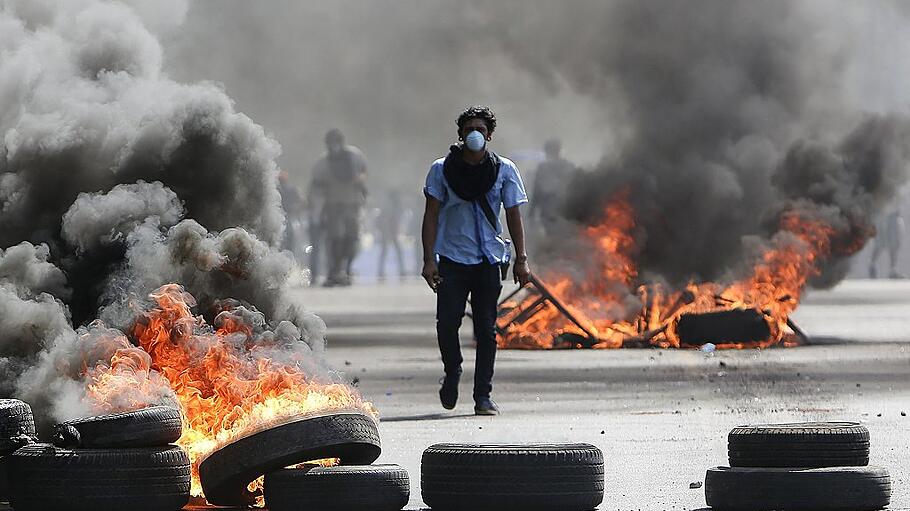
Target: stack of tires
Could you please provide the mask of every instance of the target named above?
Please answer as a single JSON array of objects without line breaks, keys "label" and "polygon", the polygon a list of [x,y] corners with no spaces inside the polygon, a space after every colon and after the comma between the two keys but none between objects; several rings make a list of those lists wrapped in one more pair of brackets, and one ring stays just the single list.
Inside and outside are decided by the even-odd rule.
[{"label": "stack of tires", "polygon": [[714,511],[757,511],[774,510],[797,511],[869,511],[883,509],[889,505],[891,492],[890,477],[886,469],[868,465],[870,442],[869,431],[859,423],[841,422],[756,425],[733,428],[728,437],[729,467],[718,467],[707,470],[705,484],[706,502]]},{"label": "stack of tires", "polygon": [[9,494],[8,471],[9,455],[19,448],[32,443],[36,441],[35,434],[35,425],[30,405],[15,399],[0,399],[0,502],[9,502]]},{"label": "stack of tires", "polygon": [[588,444],[471,445],[463,444],[436,444],[426,449],[423,454],[421,468],[421,485],[423,501],[434,510],[451,511],[473,510],[482,511],[579,511],[594,510],[604,499],[604,462],[602,452],[595,446]]},{"label": "stack of tires", "polygon": [[173,511],[187,505],[190,489],[190,460],[183,450],[172,444],[181,436],[181,419],[179,411],[173,408],[156,406],[130,412],[92,417],[59,424],[55,428],[54,444],[33,443],[20,448],[9,456],[9,478],[12,507],[17,511],[42,511],[52,509],[65,509],[75,511],[99,511],[127,509],[145,511]]},{"label": "stack of tires", "polygon": [[[263,494],[269,511],[297,511],[303,509],[315,509],[337,511],[399,511],[407,504],[409,497],[409,477],[404,469],[396,465],[370,465],[380,456],[381,448],[377,425],[374,419],[357,411],[305,417],[241,438],[211,453],[200,465],[200,478],[207,501],[218,506],[238,506],[250,504],[252,496],[247,490],[248,483],[265,474]],[[339,466],[326,467],[305,464],[298,468],[283,468],[311,461],[332,458],[339,459]]]}]

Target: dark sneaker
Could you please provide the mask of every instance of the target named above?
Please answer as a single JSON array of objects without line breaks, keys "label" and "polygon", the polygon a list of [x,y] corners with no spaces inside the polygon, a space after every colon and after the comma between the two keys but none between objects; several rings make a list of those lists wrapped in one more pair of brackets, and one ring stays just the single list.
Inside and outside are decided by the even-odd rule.
[{"label": "dark sneaker", "polygon": [[441,387],[439,391],[440,401],[443,407],[448,410],[454,409],[456,405],[458,397],[458,390],[459,376],[447,376],[440,379]]},{"label": "dark sneaker", "polygon": [[499,415],[499,410],[496,404],[489,398],[482,398],[476,401],[474,409],[476,415],[492,416]]}]

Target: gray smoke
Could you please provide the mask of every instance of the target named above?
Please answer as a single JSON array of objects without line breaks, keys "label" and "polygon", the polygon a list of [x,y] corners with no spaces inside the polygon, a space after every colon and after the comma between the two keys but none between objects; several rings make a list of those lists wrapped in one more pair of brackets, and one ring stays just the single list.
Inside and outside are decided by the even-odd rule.
[{"label": "gray smoke", "polygon": [[160,227],[170,227],[177,223],[184,215],[183,207],[177,195],[159,182],[149,184],[140,180],[136,183],[115,186],[110,192],[94,194],[81,193],[63,216],[62,233],[64,240],[71,246],[82,252],[90,251],[104,245],[110,245],[120,242],[141,223],[152,220]]},{"label": "gray smoke", "polygon": [[286,359],[305,360],[324,343],[324,323],[289,296],[289,288],[306,280],[306,274],[289,255],[275,248],[283,235],[285,220],[277,187],[279,144],[247,116],[238,112],[222,87],[210,82],[179,83],[162,71],[163,54],[158,37],[175,32],[189,9],[185,0],[63,1],[8,0],[0,4],[0,249],[0,281],[0,393],[28,399],[42,424],[92,413],[86,389],[96,376],[110,371],[117,376],[110,402],[121,409],[174,400],[166,381],[149,367],[150,358],[125,335],[150,293],[165,283],[178,282],[199,299],[200,309],[212,322],[218,315],[257,311],[256,338],[269,344],[281,340]]},{"label": "gray smoke", "polygon": [[70,291],[66,286],[66,276],[49,261],[49,251],[46,245],[34,245],[24,242],[5,250],[0,249],[0,327],[2,346],[0,358],[0,391],[5,395],[11,395],[15,389],[16,377],[33,362],[38,352],[51,346],[54,340],[60,336],[72,333],[68,309],[62,301],[70,296]]},{"label": "gray smoke", "polygon": [[241,228],[227,229],[219,233],[212,233],[194,220],[184,220],[163,233],[158,222],[147,222],[130,233],[123,267],[113,275],[104,298],[106,305],[99,316],[109,324],[126,326],[135,313],[131,304],[132,299],[169,282],[178,282],[191,291],[203,311],[213,311],[217,302],[229,296],[253,304],[273,320],[286,320],[296,322],[303,331],[306,341],[315,349],[320,350],[323,345],[324,324],[315,316],[305,313],[299,304],[289,298],[289,287],[305,283],[306,275],[295,263],[288,253],[278,252],[249,232]]}]

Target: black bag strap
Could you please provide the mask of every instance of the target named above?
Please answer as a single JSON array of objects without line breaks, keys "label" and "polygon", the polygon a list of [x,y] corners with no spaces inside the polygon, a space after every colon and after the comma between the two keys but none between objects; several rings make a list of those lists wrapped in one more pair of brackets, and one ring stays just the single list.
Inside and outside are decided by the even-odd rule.
[{"label": "black bag strap", "polygon": [[492,210],[492,208],[489,203],[489,202],[485,196],[484,196],[474,200],[481,208],[486,218],[495,231],[496,229],[496,216]]},{"label": "black bag strap", "polygon": [[[486,218],[495,232],[497,227],[496,222],[496,215],[493,211],[492,208],[487,198],[485,193],[473,201],[478,204],[482,210]],[[497,168],[497,175],[501,165],[501,161],[496,153],[490,152],[490,156],[493,161],[493,163]]]}]

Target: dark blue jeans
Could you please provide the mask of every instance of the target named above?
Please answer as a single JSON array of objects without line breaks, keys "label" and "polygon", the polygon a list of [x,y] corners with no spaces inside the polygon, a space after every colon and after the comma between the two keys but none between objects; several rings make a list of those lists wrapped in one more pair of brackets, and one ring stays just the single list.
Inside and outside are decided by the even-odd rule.
[{"label": "dark blue jeans", "polygon": [[498,299],[502,288],[499,265],[485,263],[470,265],[461,264],[442,257],[438,267],[442,280],[437,291],[437,337],[446,375],[453,376],[461,374],[462,357],[458,333],[465,311],[467,300],[470,295],[473,319],[474,333],[477,342],[473,396],[475,401],[481,398],[489,398],[491,393],[496,351],[496,340],[495,325]]}]

